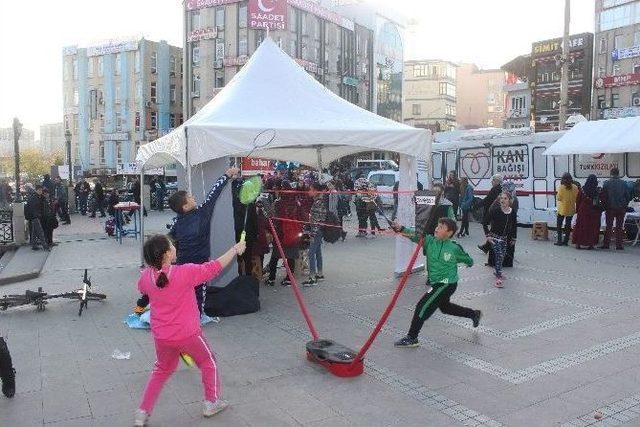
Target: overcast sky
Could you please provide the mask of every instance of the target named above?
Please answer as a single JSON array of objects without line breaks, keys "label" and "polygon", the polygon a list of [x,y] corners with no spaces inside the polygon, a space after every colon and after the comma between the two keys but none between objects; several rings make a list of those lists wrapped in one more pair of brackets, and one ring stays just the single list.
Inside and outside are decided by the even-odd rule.
[{"label": "overcast sky", "polygon": [[[62,121],[62,79],[61,50],[63,46],[141,34],[152,40],[165,40],[181,47],[182,25],[182,11],[181,0],[59,0],[32,0],[28,1],[0,0],[0,127],[9,127],[14,116],[18,116],[25,126],[38,132],[40,124]],[[435,58],[475,63],[484,68],[497,68],[518,55],[529,52],[532,41],[562,36],[564,0],[399,0],[370,0],[394,5],[401,14],[418,20],[417,25],[412,26],[406,41],[406,59]],[[594,31],[594,0],[572,0],[572,33]]]}]

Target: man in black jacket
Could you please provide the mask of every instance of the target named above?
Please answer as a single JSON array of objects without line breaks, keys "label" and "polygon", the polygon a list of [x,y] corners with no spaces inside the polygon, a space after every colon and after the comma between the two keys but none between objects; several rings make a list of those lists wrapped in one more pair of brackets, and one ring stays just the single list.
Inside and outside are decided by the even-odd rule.
[{"label": "man in black jacket", "polygon": [[40,244],[45,250],[49,250],[49,246],[46,240],[42,224],[44,217],[44,204],[43,187],[40,185],[36,185],[35,190],[28,198],[25,208],[25,218],[29,221],[30,239],[33,250],[38,250]]},{"label": "man in black jacket", "polygon": [[[492,177],[492,187],[486,197],[482,200],[483,214],[483,222],[482,220],[484,235],[488,234],[489,230],[488,226],[487,226],[489,213],[492,206],[502,191],[502,186],[503,178],[501,174],[497,174]],[[486,253],[491,249],[491,245],[487,242],[483,244],[478,246],[479,249]]]},{"label": "man in black jacket", "polygon": [[90,217],[95,218],[96,216],[96,212],[99,211],[100,213],[100,217],[105,217],[104,206],[104,189],[99,179],[94,186],[94,205]]},{"label": "man in black jacket", "polygon": [[65,224],[68,225],[71,223],[69,214],[68,197],[68,190],[63,184],[60,177],[56,177],[54,181],[54,189],[52,195],[55,199],[55,203],[60,220]]}]

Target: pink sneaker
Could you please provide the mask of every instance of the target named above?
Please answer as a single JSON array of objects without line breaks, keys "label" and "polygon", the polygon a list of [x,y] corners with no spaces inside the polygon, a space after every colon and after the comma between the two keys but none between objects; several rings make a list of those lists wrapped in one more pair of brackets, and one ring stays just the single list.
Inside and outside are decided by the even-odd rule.
[{"label": "pink sneaker", "polygon": [[499,288],[503,288],[503,279],[501,278],[497,278],[495,283],[495,287]]}]

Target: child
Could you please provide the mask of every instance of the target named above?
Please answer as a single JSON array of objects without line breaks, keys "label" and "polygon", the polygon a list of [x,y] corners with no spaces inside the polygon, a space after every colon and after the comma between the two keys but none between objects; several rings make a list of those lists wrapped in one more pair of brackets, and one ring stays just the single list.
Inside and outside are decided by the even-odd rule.
[{"label": "child", "polygon": [[499,288],[503,288],[503,282],[504,278],[502,272],[503,264],[508,246],[514,246],[517,238],[517,214],[513,207],[512,195],[507,191],[503,191],[498,198],[498,206],[492,208],[486,218],[484,224],[488,226],[489,230],[486,236],[487,240],[491,247],[494,256],[495,274],[496,279],[495,286]]},{"label": "child", "polygon": [[0,337],[0,378],[2,381],[2,393],[8,398],[12,398],[15,393],[15,369],[13,368],[11,356],[6,343],[3,337]]},{"label": "child", "polygon": [[237,243],[216,260],[195,264],[171,265],[176,259],[176,250],[168,237],[163,235],[156,235],[149,238],[144,244],[143,253],[147,268],[142,271],[138,284],[138,290],[148,296],[153,308],[151,312],[151,329],[155,343],[157,361],[145,389],[142,401],[135,415],[134,426],[145,426],[164,384],[176,368],[181,353],[187,353],[193,358],[200,369],[204,391],[203,415],[208,418],[223,410],[229,404],[219,398],[219,380],[215,358],[201,330],[196,299],[193,288],[217,276],[237,256],[242,255],[246,247],[244,242]]},{"label": "child", "polygon": [[[168,235],[176,242],[177,250],[177,264],[195,263],[201,264],[210,260],[210,233],[211,219],[217,198],[218,198],[228,181],[239,173],[239,168],[230,168],[214,184],[201,205],[197,205],[193,196],[185,191],[177,191],[169,199],[169,206],[177,215]],[[199,313],[203,315],[207,287],[206,281],[195,288]],[[148,304],[148,298],[144,295],[137,301],[136,313],[141,313]]]},{"label": "child", "polygon": [[[431,287],[420,300],[416,307],[408,334],[394,343],[396,347],[415,347],[419,346],[418,335],[425,321],[439,308],[443,313],[460,317],[472,319],[474,328],[478,326],[482,314],[480,310],[474,310],[451,303],[450,298],[456,291],[458,279],[457,264],[463,263],[470,267],[474,264],[472,259],[459,244],[449,239],[456,233],[457,223],[452,218],[440,218],[434,232],[434,236],[426,235],[424,239],[423,253],[427,256],[427,265],[428,277]],[[391,228],[416,242],[421,238],[412,230],[404,227],[395,222]]]}]

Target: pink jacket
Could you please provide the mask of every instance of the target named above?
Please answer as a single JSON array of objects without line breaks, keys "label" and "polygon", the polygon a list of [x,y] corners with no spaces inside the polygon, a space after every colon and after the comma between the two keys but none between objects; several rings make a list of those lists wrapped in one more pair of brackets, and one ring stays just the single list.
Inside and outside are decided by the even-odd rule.
[{"label": "pink jacket", "polygon": [[149,267],[142,271],[138,284],[138,290],[149,297],[151,308],[151,330],[155,339],[177,341],[193,336],[200,331],[200,318],[195,295],[194,287],[219,275],[222,270],[220,263],[215,260],[200,264],[193,264],[173,265],[164,270],[168,278],[168,282],[164,288],[157,287],[155,283],[160,273],[153,268]]}]

